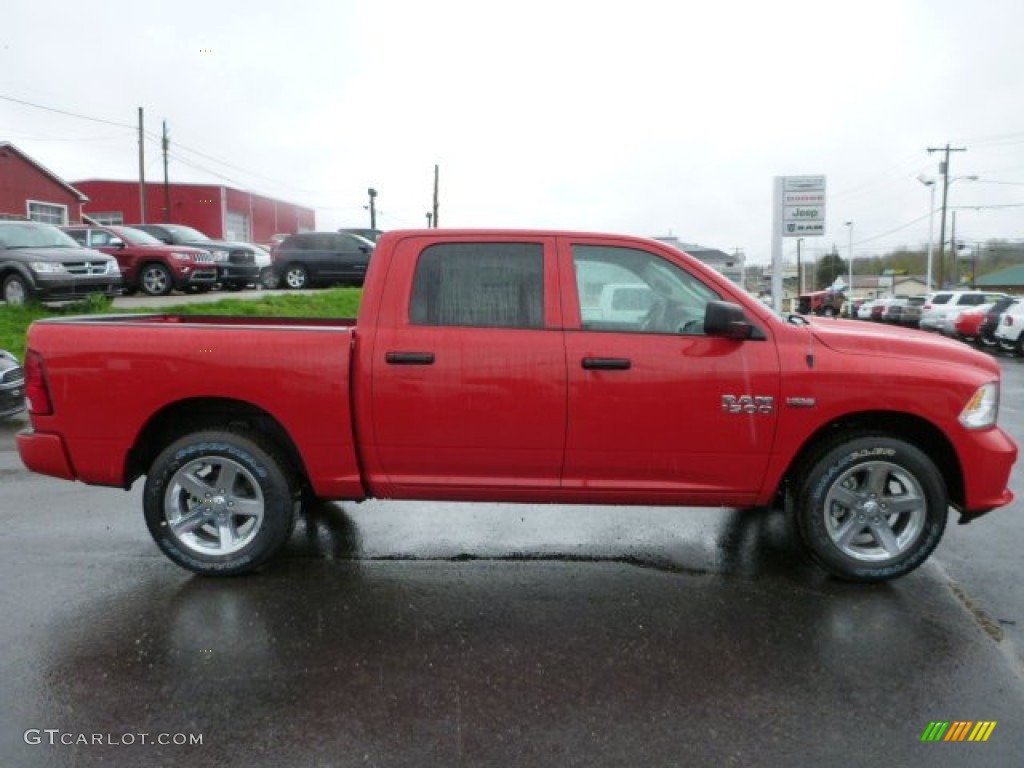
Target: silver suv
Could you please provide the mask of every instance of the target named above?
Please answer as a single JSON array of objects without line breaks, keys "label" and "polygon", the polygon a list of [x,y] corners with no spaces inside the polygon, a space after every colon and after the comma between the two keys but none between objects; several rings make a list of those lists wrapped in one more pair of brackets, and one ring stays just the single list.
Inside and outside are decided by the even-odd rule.
[{"label": "silver suv", "polygon": [[943,331],[948,321],[953,320],[960,311],[985,304],[990,304],[1005,296],[1005,294],[969,290],[964,291],[941,291],[927,295],[921,313],[919,327],[924,330]]}]

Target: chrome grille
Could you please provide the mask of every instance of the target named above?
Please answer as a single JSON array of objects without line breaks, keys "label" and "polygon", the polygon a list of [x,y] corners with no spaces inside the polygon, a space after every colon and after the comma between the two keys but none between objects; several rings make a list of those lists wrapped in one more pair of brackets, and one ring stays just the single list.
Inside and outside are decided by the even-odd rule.
[{"label": "chrome grille", "polygon": [[207,253],[203,252],[205,253],[194,255],[194,261],[200,263],[213,263],[214,261],[212,254]]},{"label": "chrome grille", "polygon": [[108,262],[104,261],[87,261],[83,262],[64,262],[64,266],[68,273],[79,275],[100,275],[107,274],[108,266]]},{"label": "chrome grille", "polygon": [[24,370],[21,368],[14,368],[6,371],[0,376],[0,383],[5,384],[16,383],[24,381],[25,377]]},{"label": "chrome grille", "polygon": [[254,253],[252,251],[244,250],[232,250],[229,255],[229,262],[236,264],[251,264],[255,263]]}]

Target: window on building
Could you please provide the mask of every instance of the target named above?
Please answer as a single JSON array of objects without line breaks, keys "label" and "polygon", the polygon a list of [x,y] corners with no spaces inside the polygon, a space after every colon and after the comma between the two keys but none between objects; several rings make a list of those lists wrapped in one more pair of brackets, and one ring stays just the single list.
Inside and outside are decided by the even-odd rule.
[{"label": "window on building", "polygon": [[250,240],[250,220],[248,215],[235,212],[227,212],[225,224],[226,226],[225,239],[247,242]]},{"label": "window on building", "polygon": [[543,328],[544,286],[544,254],[542,244],[518,243],[446,243],[428,247],[421,253],[416,269],[410,309],[410,321],[416,325],[516,328]]},{"label": "window on building", "polygon": [[110,212],[89,213],[88,217],[101,225],[111,225],[118,226],[124,224],[123,212],[119,211],[112,211]]},{"label": "window on building", "polygon": [[64,205],[34,201],[27,201],[28,217],[34,221],[61,226],[68,225],[68,208]]}]

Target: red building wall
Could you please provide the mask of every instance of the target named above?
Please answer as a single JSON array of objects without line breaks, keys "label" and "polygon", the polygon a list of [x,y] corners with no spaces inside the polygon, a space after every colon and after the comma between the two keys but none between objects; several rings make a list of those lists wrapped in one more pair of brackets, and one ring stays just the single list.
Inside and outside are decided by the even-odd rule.
[{"label": "red building wall", "polygon": [[27,201],[31,201],[67,206],[68,223],[81,223],[82,201],[78,195],[55,179],[12,146],[0,146],[0,213],[26,216],[28,212]]},{"label": "red building wall", "polygon": [[[249,217],[250,241],[260,243],[269,242],[271,235],[315,229],[315,211],[298,205],[218,185],[182,184],[170,184],[170,217],[165,216],[166,196],[163,184],[146,183],[147,223],[169,222],[191,226],[214,238],[225,237],[229,211]],[[84,214],[121,212],[125,224],[140,223],[139,185],[135,182],[100,180],[77,181],[75,186],[91,198],[85,209]]]}]

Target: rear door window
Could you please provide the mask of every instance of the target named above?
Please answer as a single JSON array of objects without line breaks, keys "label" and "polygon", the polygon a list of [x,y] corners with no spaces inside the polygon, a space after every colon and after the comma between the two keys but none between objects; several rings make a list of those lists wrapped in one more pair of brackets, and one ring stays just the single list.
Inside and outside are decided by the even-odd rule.
[{"label": "rear door window", "polygon": [[544,325],[544,251],[541,243],[442,243],[425,248],[417,261],[410,307],[410,321],[416,325],[539,329]]}]

